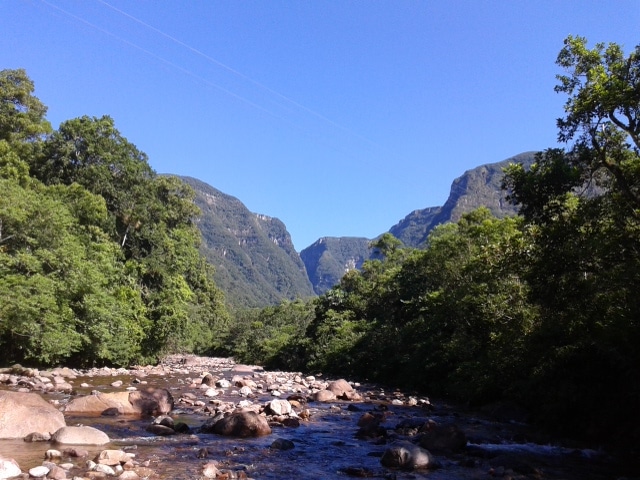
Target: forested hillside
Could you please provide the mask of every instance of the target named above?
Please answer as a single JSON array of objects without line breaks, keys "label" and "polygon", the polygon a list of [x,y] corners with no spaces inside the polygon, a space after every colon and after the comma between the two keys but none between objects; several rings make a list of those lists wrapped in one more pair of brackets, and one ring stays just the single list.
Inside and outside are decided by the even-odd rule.
[{"label": "forested hillside", "polygon": [[177,178],[158,176],[149,165],[146,155],[121,135],[111,117],[78,117],[64,122],[54,131],[46,119],[46,106],[33,94],[34,86],[24,70],[4,70],[0,72],[0,335],[0,363],[26,362],[30,364],[125,365],[157,359],[162,354],[175,351],[207,352],[219,345],[229,320],[222,294],[212,280],[212,269],[199,252],[200,235],[195,222],[199,213],[194,204],[194,190]]},{"label": "forested hillside", "polygon": [[280,220],[264,215],[252,213],[238,199],[223,193],[201,181],[188,177],[179,177],[195,190],[195,202],[201,212],[198,216],[196,222],[203,236],[201,250],[206,258],[215,268],[214,277],[217,285],[224,291],[228,303],[237,307],[260,307],[276,304],[283,300],[291,300],[310,297],[314,295],[303,264],[292,243],[291,238],[285,226]]},{"label": "forested hillside", "polygon": [[[463,214],[471,212],[480,207],[486,207],[495,216],[499,218],[517,215],[517,207],[506,200],[507,193],[501,188],[505,168],[512,163],[521,164],[527,170],[533,162],[535,152],[526,152],[499,162],[479,166],[466,172],[452,182],[449,196],[444,205],[415,210],[388,230],[407,247],[424,247],[430,232],[438,225],[459,220]],[[344,274],[352,268],[360,268],[363,262],[376,254],[369,247],[372,239],[347,237],[324,237],[300,252],[314,290],[318,294],[322,294],[338,283]]]},{"label": "forested hillside", "polygon": [[[598,44],[589,49],[585,38],[569,36],[556,61],[562,70],[555,90],[566,96],[564,116],[557,121],[560,141],[566,148],[551,148],[539,153],[529,168],[517,163],[510,164],[502,181],[508,199],[521,215],[498,218],[486,207],[462,215],[457,222],[441,224],[429,232],[425,248],[409,248],[388,232],[373,244],[382,257],[366,261],[360,270],[350,270],[337,285],[306,306],[285,304],[261,313],[254,321],[276,341],[258,356],[245,340],[233,344],[238,358],[308,371],[322,371],[413,388],[477,405],[497,402],[513,404],[529,412],[531,421],[556,433],[625,451],[636,466],[640,441],[640,279],[640,45],[627,56],[617,44]],[[434,211],[426,211],[424,218],[429,221]]]}]

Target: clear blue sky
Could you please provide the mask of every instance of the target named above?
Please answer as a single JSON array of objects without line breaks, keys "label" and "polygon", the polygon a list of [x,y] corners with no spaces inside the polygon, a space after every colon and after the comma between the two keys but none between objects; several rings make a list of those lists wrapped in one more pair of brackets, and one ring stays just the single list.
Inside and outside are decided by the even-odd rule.
[{"label": "clear blue sky", "polygon": [[590,42],[618,42],[628,51],[640,42],[640,1],[519,1],[468,1],[211,0],[0,0],[0,68],[25,68],[36,85],[36,94],[49,108],[48,117],[55,129],[64,120],[83,115],[112,115],[120,132],[147,154],[156,172],[194,176],[241,200],[251,211],[279,218],[286,224],[298,251],[324,236],[378,236],[413,210],[445,203],[453,179],[481,164],[499,161],[522,152],[556,145],[555,119],[561,115],[564,98],[554,92],[557,54],[567,34],[586,36]]}]

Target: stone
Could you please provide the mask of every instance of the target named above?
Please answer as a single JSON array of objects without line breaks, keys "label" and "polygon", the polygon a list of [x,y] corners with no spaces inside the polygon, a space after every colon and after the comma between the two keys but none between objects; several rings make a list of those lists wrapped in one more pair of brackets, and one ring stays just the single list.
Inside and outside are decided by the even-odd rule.
[{"label": "stone", "polygon": [[386,467],[411,470],[416,469],[431,468],[437,466],[430,452],[408,441],[399,441],[393,443],[386,449],[381,458],[381,464]]},{"label": "stone", "polygon": [[41,478],[45,477],[49,474],[50,470],[50,469],[44,466],[37,466],[30,469],[29,470],[29,475],[32,477],[37,478]]},{"label": "stone", "polygon": [[63,455],[61,451],[53,449],[50,449],[45,452],[45,459],[50,460],[59,460],[61,459]]},{"label": "stone", "polygon": [[71,457],[80,458],[88,456],[89,454],[88,450],[77,448],[67,448],[63,450],[64,455]]},{"label": "stone", "polygon": [[50,433],[46,432],[32,432],[24,437],[23,440],[26,442],[43,442],[50,441],[51,437]]},{"label": "stone", "polygon": [[131,470],[126,470],[128,471],[125,471],[117,477],[120,480],[136,480],[140,478],[140,477],[135,471]]},{"label": "stone", "polygon": [[290,440],[278,438],[278,439],[274,440],[270,446],[271,449],[284,450],[292,450],[290,449],[296,448],[295,447],[294,443]]},{"label": "stone", "polygon": [[337,399],[336,395],[332,392],[328,390],[320,390],[314,394],[313,397],[314,401],[319,402],[327,402],[334,401]]},{"label": "stone", "polygon": [[216,386],[219,388],[224,388],[222,389],[230,388],[232,384],[231,383],[229,380],[225,379],[221,379],[216,382]]},{"label": "stone", "polygon": [[16,477],[21,474],[21,470],[17,462],[13,459],[8,458],[0,457],[0,480],[8,479]]},{"label": "stone", "polygon": [[22,438],[34,432],[38,432],[44,434],[53,432],[66,425],[63,414],[36,393],[22,393],[6,391],[0,391],[0,439]]},{"label": "stone", "polygon": [[215,384],[215,380],[213,376],[209,373],[206,373],[202,378],[201,380],[201,384],[204,385],[208,386],[212,386]]},{"label": "stone", "polygon": [[244,411],[230,414],[217,421],[213,426],[213,433],[228,436],[239,437],[243,438],[250,437],[256,437],[271,434],[271,429],[265,417],[251,411]]},{"label": "stone", "polygon": [[289,415],[293,412],[292,406],[289,401],[282,399],[277,399],[271,401],[267,403],[266,408],[268,414],[275,415]]},{"label": "stone", "polygon": [[108,465],[102,464],[97,464],[94,471],[106,474],[108,476],[115,476],[116,474],[115,470],[112,467]]},{"label": "stone", "polygon": [[353,392],[353,387],[344,379],[340,379],[335,381],[330,382],[326,389],[334,394],[338,398],[342,397],[346,392]]},{"label": "stone", "polygon": [[120,415],[154,415],[167,414],[173,409],[174,401],[169,391],[165,389],[148,387],[140,390],[128,392],[121,392],[99,393],[75,398],[68,403],[65,408],[65,413],[73,415],[92,414],[101,414],[106,411],[112,412],[115,408]]},{"label": "stone", "polygon": [[152,424],[147,426],[146,430],[154,435],[163,436],[175,435],[177,432],[172,428],[165,425],[157,424]]},{"label": "stone", "polygon": [[93,427],[85,426],[68,426],[58,429],[52,436],[53,443],[84,445],[102,445],[110,442],[110,440],[107,434]]},{"label": "stone", "polygon": [[220,474],[220,470],[219,470],[214,462],[209,462],[203,466],[203,476],[206,478],[216,478]]},{"label": "stone", "polygon": [[107,465],[114,466],[126,463],[133,458],[133,454],[130,454],[122,450],[107,449],[100,452],[96,457],[94,461],[98,464],[102,464]]}]

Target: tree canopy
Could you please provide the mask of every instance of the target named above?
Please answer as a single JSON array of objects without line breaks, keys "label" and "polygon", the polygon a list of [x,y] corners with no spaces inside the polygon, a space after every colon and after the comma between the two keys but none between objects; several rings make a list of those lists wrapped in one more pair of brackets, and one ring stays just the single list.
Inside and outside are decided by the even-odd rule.
[{"label": "tree canopy", "polygon": [[4,301],[0,307],[0,359],[6,362],[101,364],[126,365],[176,351],[205,352],[220,346],[229,319],[222,294],[212,281],[212,269],[199,254],[200,235],[194,220],[199,213],[193,202],[193,190],[175,177],[158,176],[149,165],[147,156],[121,135],[111,117],[82,117],[64,122],[53,132],[45,118],[46,108],[33,94],[34,85],[23,70],[0,71],[0,218],[0,291]]}]

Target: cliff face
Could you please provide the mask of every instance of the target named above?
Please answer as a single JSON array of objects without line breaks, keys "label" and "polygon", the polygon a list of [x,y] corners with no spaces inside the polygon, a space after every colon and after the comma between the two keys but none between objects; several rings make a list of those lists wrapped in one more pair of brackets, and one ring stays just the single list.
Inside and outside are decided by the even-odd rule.
[{"label": "cliff face", "polygon": [[180,177],[196,191],[196,203],[203,213],[197,222],[203,237],[201,249],[209,262],[215,267],[215,282],[225,293],[228,303],[235,306],[258,307],[277,303],[285,299],[305,298],[315,295],[307,275],[304,264],[295,250],[289,234],[284,224],[276,218],[250,212],[243,203],[236,198],[226,194],[197,179],[186,177]]},{"label": "cliff face", "polygon": [[336,284],[345,273],[352,269],[359,269],[364,261],[369,257],[369,244],[370,240],[362,237],[323,237],[310,246],[300,252],[300,256],[306,267],[308,276],[312,284],[315,293],[320,295]]}]

